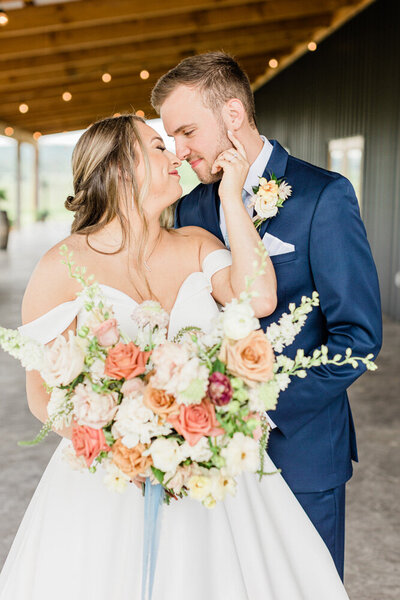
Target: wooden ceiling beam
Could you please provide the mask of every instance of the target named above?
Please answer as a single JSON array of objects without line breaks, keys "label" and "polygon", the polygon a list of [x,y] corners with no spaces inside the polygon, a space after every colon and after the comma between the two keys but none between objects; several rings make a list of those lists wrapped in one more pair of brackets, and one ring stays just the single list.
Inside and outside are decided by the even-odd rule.
[{"label": "wooden ceiling beam", "polygon": [[[278,21],[274,23],[264,22],[263,15],[254,7],[246,12],[242,9],[237,11],[232,18],[233,11],[227,14],[220,13],[214,23],[211,15],[205,14],[203,19],[194,18],[190,16],[184,16],[183,20],[175,19],[171,20],[165,19],[160,21],[156,24],[139,22],[131,23],[124,23],[115,27],[106,26],[89,30],[61,31],[49,34],[34,35],[8,39],[7,43],[0,45],[0,60],[10,60],[23,57],[29,58],[57,53],[70,52],[78,48],[82,52],[95,48],[109,49],[113,48],[116,52],[119,45],[140,43],[148,45],[157,42],[175,46],[176,40],[185,40],[189,44],[191,38],[204,40],[214,45],[214,39],[235,37],[245,35],[249,37],[249,29],[251,25],[251,36],[264,34],[266,36],[272,34],[276,37],[284,36],[287,31],[306,29],[324,26],[320,23],[332,17],[332,12],[322,7],[315,16]],[[242,27],[245,21],[247,27]]]},{"label": "wooden ceiling beam", "polygon": [[[208,14],[243,7],[243,0],[153,0],[148,3],[144,3],[140,0],[114,0],[111,6],[109,0],[82,0],[77,2],[68,2],[50,5],[32,6],[16,10],[8,10],[9,22],[6,28],[1,31],[3,39],[20,36],[68,31],[90,27],[113,26],[131,21],[165,18],[188,14]],[[266,10],[270,22],[302,16],[309,16],[321,11],[321,0],[281,0],[275,3],[268,0],[247,0],[246,6],[258,6]],[[323,0],[325,10],[330,11],[355,2],[357,0]]]},{"label": "wooden ceiling beam", "polygon": [[[39,70],[34,69],[30,75],[18,76],[0,73],[0,92],[3,102],[9,101],[22,102],[34,98],[48,95],[61,96],[63,92],[67,90],[73,93],[83,85],[97,90],[101,93],[127,79],[142,86],[146,84],[139,75],[143,62],[133,54],[131,60],[113,61],[101,66],[82,66],[71,71],[63,67],[60,74],[56,71],[41,74]],[[305,31],[291,33],[286,40],[281,37],[276,40],[264,36],[256,37],[250,41],[245,40],[231,41],[228,46],[224,43],[224,49],[234,53],[239,58],[264,52],[265,60],[292,47],[304,38]],[[160,48],[158,54],[153,56],[146,64],[151,76],[147,82],[154,84],[160,76],[180,61],[184,54],[178,50],[171,54],[167,53],[167,48]],[[102,83],[101,76],[104,71],[112,73],[112,79],[109,84]]]}]

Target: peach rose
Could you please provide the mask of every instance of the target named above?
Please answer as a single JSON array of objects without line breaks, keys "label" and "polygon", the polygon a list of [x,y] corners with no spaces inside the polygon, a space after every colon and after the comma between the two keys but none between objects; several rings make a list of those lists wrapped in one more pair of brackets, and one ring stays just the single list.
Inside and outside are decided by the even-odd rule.
[{"label": "peach rose", "polygon": [[179,412],[179,407],[175,400],[174,396],[165,392],[166,391],[154,388],[150,385],[146,385],[143,402],[149,408],[156,414],[165,419],[170,415],[177,415]]},{"label": "peach rose", "polygon": [[109,451],[110,449],[106,442],[103,430],[101,429],[94,429],[88,426],[73,424],[72,435],[71,440],[77,456],[83,456],[88,467],[90,467],[94,459],[103,451]]},{"label": "peach rose", "polygon": [[233,344],[226,340],[222,344],[219,357],[223,362],[225,362],[230,373],[243,379],[248,385],[253,386],[255,381],[260,382],[264,382],[268,381],[273,377],[274,353],[271,345],[262,330],[258,330],[250,333],[249,335]]},{"label": "peach rose", "polygon": [[105,374],[109,377],[117,379],[131,379],[143,373],[144,373],[146,364],[151,352],[144,352],[132,342],[127,343],[129,344],[119,343],[110,350],[105,362]]},{"label": "peach rose", "polygon": [[97,337],[98,344],[104,347],[112,346],[118,342],[120,337],[117,324],[117,320],[114,318],[108,319],[93,329],[93,334]]},{"label": "peach rose", "polygon": [[203,436],[217,436],[226,433],[220,426],[216,418],[214,405],[205,397],[200,404],[180,405],[180,411],[178,416],[170,415],[166,420],[171,423],[178,433],[184,437],[188,442],[190,446],[194,446]]},{"label": "peach rose", "polygon": [[112,445],[112,460],[119,469],[133,479],[139,474],[143,474],[152,463],[152,459],[151,456],[142,456],[144,449],[145,451],[145,446],[140,443],[132,448],[127,448],[122,442],[120,438]]}]

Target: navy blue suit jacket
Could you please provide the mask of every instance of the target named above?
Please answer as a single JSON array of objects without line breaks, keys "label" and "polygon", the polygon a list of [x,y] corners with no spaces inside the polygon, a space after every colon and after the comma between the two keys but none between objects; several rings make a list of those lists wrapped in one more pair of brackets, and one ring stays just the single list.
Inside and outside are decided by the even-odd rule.
[{"label": "navy blue suit jacket", "polygon": [[[272,141],[273,151],[264,173],[267,178],[272,173],[292,186],[292,194],[276,216],[264,222],[260,230],[261,238],[266,231],[283,241],[295,245],[295,251],[271,257],[276,272],[278,304],[273,315],[260,320],[264,329],[287,311],[289,302],[300,303],[302,296],[311,296],[315,289],[320,295],[320,306],[313,309],[305,325],[293,344],[283,351],[293,358],[297,349],[302,347],[308,354],[322,344],[328,345],[330,357],[337,353],[344,354],[347,347],[352,348],[354,356],[377,355],[381,346],[382,332],[380,297],[377,275],[355,194],[350,182],[341,175],[321,169],[291,156],[276,141]],[[280,394],[277,409],[269,414],[277,426],[271,434],[268,453],[294,492],[308,492],[323,491],[340,485],[349,479],[352,473],[352,460],[357,460],[356,437],[346,390],[365,368],[322,366],[309,371],[305,379],[294,378],[286,391]],[[223,241],[219,225],[219,210],[218,183],[206,185],[201,184],[179,201],[176,211],[176,227],[195,225],[205,228]]]}]

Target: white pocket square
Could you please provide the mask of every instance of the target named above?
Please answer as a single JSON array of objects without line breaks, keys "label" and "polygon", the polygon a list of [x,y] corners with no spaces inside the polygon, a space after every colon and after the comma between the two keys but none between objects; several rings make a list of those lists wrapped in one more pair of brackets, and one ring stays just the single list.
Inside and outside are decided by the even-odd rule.
[{"label": "white pocket square", "polygon": [[295,245],[285,242],[274,236],[268,233],[265,233],[262,239],[264,246],[268,252],[269,256],[274,256],[291,252],[295,251]]}]

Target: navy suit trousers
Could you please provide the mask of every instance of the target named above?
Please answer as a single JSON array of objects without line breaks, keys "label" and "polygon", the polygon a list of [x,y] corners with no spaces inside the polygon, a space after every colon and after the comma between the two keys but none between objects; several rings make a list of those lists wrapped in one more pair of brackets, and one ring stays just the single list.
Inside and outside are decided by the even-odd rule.
[{"label": "navy suit trousers", "polygon": [[307,514],[327,546],[332,556],[339,574],[342,580],[344,575],[344,558],[345,536],[345,484],[326,491],[313,493],[294,493],[297,499]]}]

